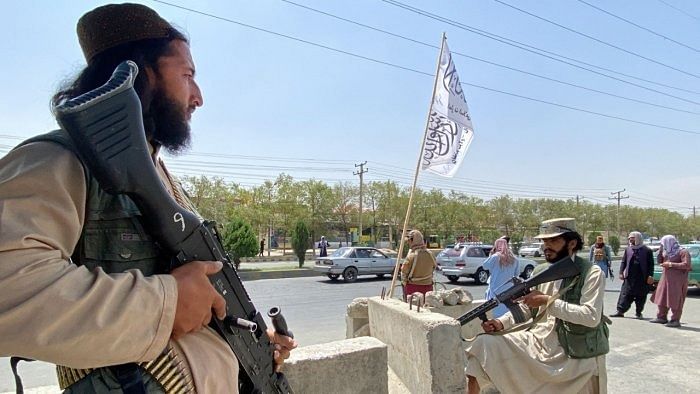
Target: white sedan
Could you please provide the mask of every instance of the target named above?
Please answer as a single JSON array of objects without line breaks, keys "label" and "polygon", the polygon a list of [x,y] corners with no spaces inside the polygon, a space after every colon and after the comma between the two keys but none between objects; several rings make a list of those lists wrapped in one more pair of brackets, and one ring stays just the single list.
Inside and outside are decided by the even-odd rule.
[{"label": "white sedan", "polygon": [[393,274],[396,258],[390,257],[386,254],[378,249],[369,247],[344,247],[336,250],[329,256],[320,258],[317,260],[313,268],[314,271],[324,273],[332,280],[337,280],[341,274],[345,282],[356,282],[358,275],[375,275],[378,277],[382,277],[387,274]]}]

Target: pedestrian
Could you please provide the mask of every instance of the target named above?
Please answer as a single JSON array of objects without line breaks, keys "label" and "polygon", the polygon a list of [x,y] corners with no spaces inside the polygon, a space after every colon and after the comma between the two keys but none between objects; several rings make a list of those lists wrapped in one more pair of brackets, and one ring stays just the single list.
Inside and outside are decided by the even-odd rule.
[{"label": "pedestrian", "polygon": [[643,243],[642,233],[635,231],[629,234],[628,239],[629,245],[624,251],[621,262],[619,272],[619,278],[623,281],[617,303],[617,311],[609,316],[614,317],[624,317],[624,315],[630,308],[633,300],[635,304],[635,315],[637,319],[643,319],[643,309],[646,302],[649,286],[653,284],[653,251]]},{"label": "pedestrian", "polygon": [[468,389],[469,394],[479,393],[481,387],[493,385],[500,393],[607,393],[607,376],[605,368],[605,354],[609,351],[607,319],[602,313],[605,289],[605,279],[599,267],[575,255],[582,249],[583,243],[580,235],[576,232],[574,218],[560,218],[544,221],[540,228],[540,234],[535,237],[543,240],[546,263],[537,267],[538,271],[547,267],[551,263],[560,261],[575,265],[580,273],[575,277],[542,284],[518,300],[526,315],[535,317],[526,324],[512,332],[500,333],[513,327],[516,322],[510,312],[481,324],[485,332],[466,342]]},{"label": "pedestrian", "polygon": [[328,241],[326,240],[325,236],[321,236],[321,238],[318,244],[319,250],[319,256],[322,257],[327,257],[328,255],[327,249],[329,245]]},{"label": "pedestrian", "polygon": [[260,241],[259,253],[258,256],[261,257],[264,255],[265,244],[265,240],[263,237]]},{"label": "pedestrian", "polygon": [[[519,266],[518,261],[508,246],[508,241],[504,238],[500,238],[495,241],[494,246],[489,257],[482,263],[482,268],[489,272],[488,284],[485,295],[486,300],[493,299],[497,295],[513,286],[512,278],[517,277],[519,273]],[[500,303],[493,311],[494,318],[499,317],[506,313],[508,309],[505,304]]]},{"label": "pedestrian", "polygon": [[404,288],[404,294],[409,295],[416,292],[424,294],[433,290],[433,277],[434,271],[437,266],[434,256],[427,250],[422,233],[416,229],[409,232],[407,240],[410,250],[406,258],[401,266],[401,275]]},{"label": "pedestrian", "polygon": [[[207,325],[214,314],[219,320],[227,316],[225,300],[214,288],[207,277],[221,269],[222,262],[194,261],[167,272],[173,257],[163,251],[143,224],[144,217],[130,196],[108,194],[86,168],[67,132],[59,130],[24,141],[0,160],[0,346],[0,357],[19,356],[58,364],[59,386],[70,393],[142,392],[163,393],[166,386],[179,385],[184,392],[215,393],[238,393],[238,362],[229,345]],[[82,16],[77,25],[79,43],[88,65],[52,97],[54,107],[103,85],[118,65],[127,59],[135,62],[140,70],[133,85],[142,105],[143,125],[155,168],[166,188],[184,209],[194,209],[180,185],[172,178],[159,157],[162,149],[172,153],[185,151],[190,140],[189,120],[194,111],[204,103],[195,78],[195,67],[186,36],[145,5],[127,3],[100,6]],[[278,367],[297,343],[270,330],[268,334],[276,345],[275,360]]]},{"label": "pedestrian", "polygon": [[[656,290],[651,299],[658,306],[657,317],[650,322],[664,324],[668,327],[672,327],[676,328],[681,326],[680,320],[688,286],[688,273],[691,269],[691,260],[689,252],[684,248],[681,247],[673,235],[666,235],[660,239],[661,246],[658,253],[657,261],[664,268]],[[671,312],[671,321],[667,320],[669,309]]]},{"label": "pedestrian", "polygon": [[596,242],[591,246],[589,254],[589,261],[598,265],[604,273],[606,278],[612,277],[612,270],[611,266],[612,262],[612,254],[610,246],[609,246],[604,243],[604,239],[602,235],[598,235],[596,238]]}]

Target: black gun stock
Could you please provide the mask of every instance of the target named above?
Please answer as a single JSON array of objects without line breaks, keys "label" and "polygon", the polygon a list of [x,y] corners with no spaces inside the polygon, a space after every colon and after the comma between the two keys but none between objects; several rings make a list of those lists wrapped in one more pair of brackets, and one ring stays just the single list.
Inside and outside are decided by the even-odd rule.
[{"label": "black gun stock", "polygon": [[457,318],[462,326],[479,317],[483,321],[487,321],[486,313],[495,308],[502,303],[508,307],[517,323],[522,323],[526,321],[527,317],[523,311],[514,300],[527,294],[532,288],[544,283],[575,276],[580,273],[569,256],[568,256],[550,265],[550,266],[525,281],[514,280],[514,285],[476,308]]},{"label": "black gun stock", "polygon": [[[132,61],[125,61],[117,67],[109,81],[105,85],[68,101],[55,109],[59,125],[70,135],[87,167],[106,191],[113,194],[127,194],[134,201],[145,216],[147,229],[165,249],[170,250],[174,256],[172,269],[191,261],[221,261],[224,269],[209,277],[213,285],[226,301],[227,317],[223,320],[213,318],[210,324],[231,347],[241,366],[240,391],[244,393],[293,393],[284,374],[274,372],[273,348],[267,334],[265,321],[252,302],[222,245],[214,222],[200,220],[195,214],[180,206],[168,193],[156,171],[150,156],[143,125],[140,101],[132,86],[139,69]],[[291,336],[279,308],[275,307],[269,312],[274,313],[273,325],[279,334]]]}]

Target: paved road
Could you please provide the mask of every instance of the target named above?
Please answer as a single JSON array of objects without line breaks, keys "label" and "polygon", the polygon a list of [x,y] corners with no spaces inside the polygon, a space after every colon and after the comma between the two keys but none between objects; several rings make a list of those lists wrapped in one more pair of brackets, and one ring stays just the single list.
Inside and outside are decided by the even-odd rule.
[{"label": "paved road", "polygon": [[[672,329],[647,322],[655,314],[655,305],[648,303],[644,313],[647,321],[640,321],[632,318],[616,319],[611,327],[611,352],[607,358],[610,393],[636,393],[665,392],[672,393],[693,392],[700,388],[700,375],[690,372],[695,365],[700,344],[700,289],[691,289],[685,306],[682,329]],[[285,279],[249,281],[245,285],[256,305],[262,310],[277,305],[281,307],[290,327],[302,346],[343,339],[345,335],[345,307],[355,297],[379,295],[382,286],[389,286],[390,280],[371,277],[362,277],[355,283],[332,282],[323,276]],[[23,364],[20,369],[29,393],[56,393],[52,366],[45,363]],[[14,387],[7,359],[0,358],[0,393],[12,391]],[[620,281],[616,280],[608,283],[605,299],[605,314],[614,311],[619,291]],[[462,279],[458,285],[470,291],[477,298],[483,294],[485,286],[475,286],[471,280]]]}]

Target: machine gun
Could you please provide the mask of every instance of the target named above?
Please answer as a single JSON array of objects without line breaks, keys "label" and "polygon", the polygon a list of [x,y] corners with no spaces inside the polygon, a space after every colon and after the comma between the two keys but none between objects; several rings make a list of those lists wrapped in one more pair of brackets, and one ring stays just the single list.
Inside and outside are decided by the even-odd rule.
[{"label": "machine gun", "polygon": [[486,313],[495,308],[501,303],[507,306],[513,316],[516,323],[523,323],[528,319],[524,312],[514,300],[525,295],[530,292],[530,289],[544,283],[575,276],[579,274],[578,268],[574,265],[569,256],[559,260],[537,274],[524,281],[517,278],[512,279],[514,285],[510,288],[500,293],[494,298],[485,302],[476,308],[457,318],[462,326],[479,317],[483,321],[487,320]]},{"label": "machine gun", "polygon": [[[215,317],[209,323],[229,345],[240,362],[240,391],[246,393],[292,393],[285,375],[274,371],[273,349],[267,333],[265,321],[252,302],[220,241],[214,222],[200,220],[198,216],[179,205],[165,189],[150,156],[143,124],[141,104],[133,86],[138,70],[137,64],[126,60],[116,68],[111,77],[104,85],[70,100],[56,108],[56,116],[60,125],[70,135],[87,167],[105,191],[114,194],[126,194],[136,203],[146,219],[146,227],[164,249],[172,252],[174,257],[170,270],[192,261],[222,261],[223,269],[209,278],[214,287],[226,300],[226,317],[223,321]],[[274,307],[268,312],[277,333],[291,337],[279,307]]]}]

